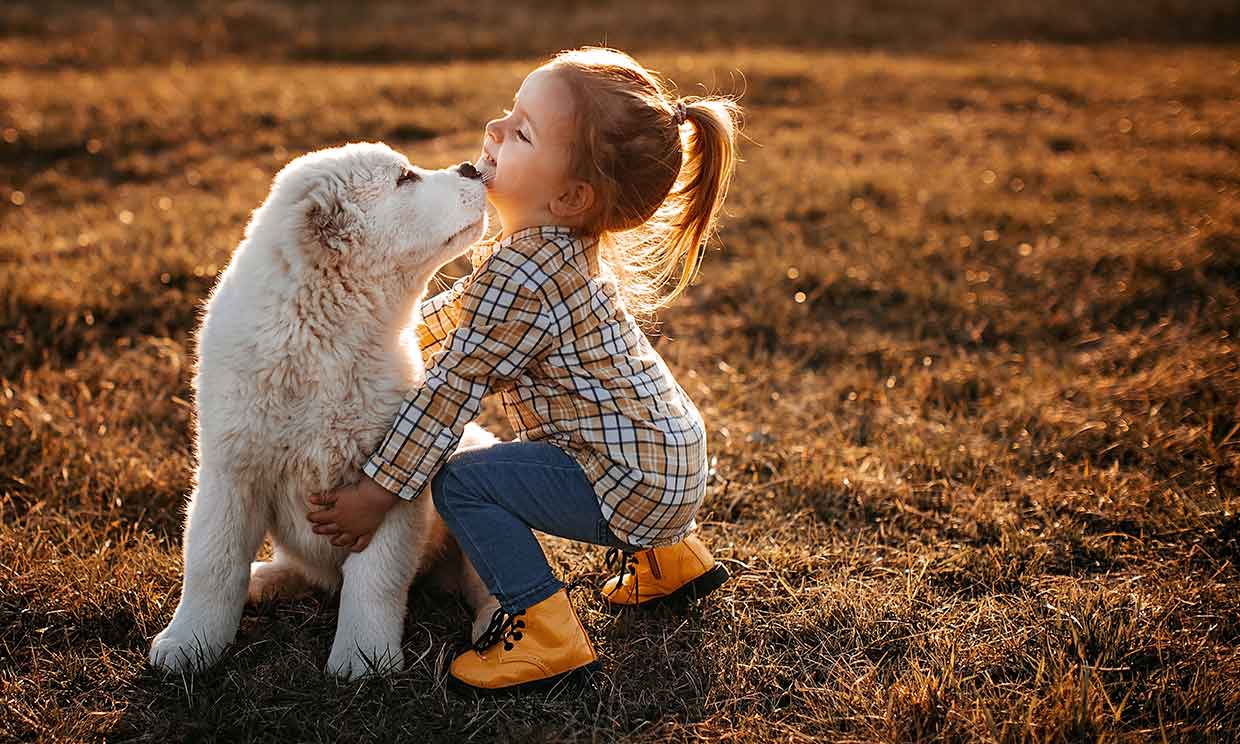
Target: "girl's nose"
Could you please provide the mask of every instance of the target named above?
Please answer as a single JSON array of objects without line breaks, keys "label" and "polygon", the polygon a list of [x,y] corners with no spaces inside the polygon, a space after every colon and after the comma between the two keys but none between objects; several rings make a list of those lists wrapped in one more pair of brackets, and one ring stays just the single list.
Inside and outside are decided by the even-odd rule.
[{"label": "girl's nose", "polygon": [[498,143],[502,141],[499,123],[500,120],[496,119],[488,122],[485,128],[485,136],[488,137]]}]

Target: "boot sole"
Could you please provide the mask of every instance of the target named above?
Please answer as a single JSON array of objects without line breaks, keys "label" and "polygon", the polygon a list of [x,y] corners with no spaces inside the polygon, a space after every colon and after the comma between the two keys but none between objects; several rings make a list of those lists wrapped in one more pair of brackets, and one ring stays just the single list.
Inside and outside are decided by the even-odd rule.
[{"label": "boot sole", "polygon": [[595,675],[601,671],[601,663],[596,660],[586,665],[549,677],[506,687],[492,688],[477,687],[464,682],[448,674],[448,686],[455,691],[480,696],[493,696],[546,691],[562,683],[566,686],[576,687],[592,685]]},{"label": "boot sole", "polygon": [[621,604],[616,604],[613,606],[626,607],[654,608],[661,606],[686,604],[706,596],[721,586],[730,578],[730,574],[722,564],[716,563],[711,569],[673,592],[663,596],[649,599],[633,605]]}]

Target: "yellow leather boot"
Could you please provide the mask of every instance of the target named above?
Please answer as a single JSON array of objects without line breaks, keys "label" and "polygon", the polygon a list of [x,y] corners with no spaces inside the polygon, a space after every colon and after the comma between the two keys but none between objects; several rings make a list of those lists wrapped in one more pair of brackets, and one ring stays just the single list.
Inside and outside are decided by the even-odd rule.
[{"label": "yellow leather boot", "polygon": [[720,587],[729,577],[727,570],[716,562],[708,550],[695,534],[690,534],[681,542],[668,546],[643,550],[634,554],[623,553],[614,549],[608,552],[607,563],[610,568],[619,560],[619,574],[604,582],[603,597],[612,604],[651,606],[666,602],[697,599]]},{"label": "yellow leather boot", "polygon": [[449,668],[450,680],[454,685],[484,692],[539,688],[552,685],[566,677],[587,677],[600,668],[595,651],[569,600],[566,589],[560,589],[550,597],[523,611],[511,615],[499,609],[494,615],[490,626],[470,649],[456,657]]}]

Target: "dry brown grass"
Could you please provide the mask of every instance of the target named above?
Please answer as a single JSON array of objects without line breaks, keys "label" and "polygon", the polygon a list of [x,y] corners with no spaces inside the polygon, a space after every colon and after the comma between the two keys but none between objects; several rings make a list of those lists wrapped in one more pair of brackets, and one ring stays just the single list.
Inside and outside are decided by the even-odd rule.
[{"label": "dry brown grass", "polygon": [[[482,2],[481,16],[521,25],[528,33],[434,33],[408,49],[394,27],[415,12],[395,9],[383,32],[333,25],[329,10],[239,5],[200,34],[190,19],[133,12],[102,26],[76,3],[43,17],[20,5],[5,8],[0,95],[0,739],[559,740],[1076,740],[1236,739],[1240,734],[1240,360],[1240,52],[1235,45],[1186,46],[1167,39],[1234,38],[1236,14],[1228,3],[1140,5],[1074,2],[1029,16],[1004,3],[973,16],[946,1],[936,13],[838,4],[861,39],[815,14],[777,18],[739,9],[713,34],[671,15],[638,37],[643,12],[522,14]],[[690,294],[664,315],[658,347],[708,418],[716,471],[701,518],[706,537],[737,578],[688,613],[611,613],[585,591],[576,594],[607,671],[595,691],[474,703],[443,689],[444,666],[466,617],[450,598],[415,591],[406,635],[411,671],[394,679],[342,687],[321,676],[336,616],[330,596],[247,609],[237,645],[216,669],[197,678],[163,677],[144,668],[148,640],[169,618],[179,592],[179,507],[189,482],[189,335],[200,303],[278,167],[296,153],[353,139],[381,139],[436,167],[474,154],[482,123],[508,99],[538,55],[563,45],[600,41],[604,31],[683,85],[745,90],[748,141],[719,245]],[[563,576],[603,576],[599,552],[553,540]],[[951,27],[962,40],[1035,33],[1038,43],[965,43],[918,49],[917,34]],[[1127,36],[1160,44],[1063,45],[1078,37]],[[328,59],[400,58],[408,64],[323,64]],[[888,41],[898,53],[847,47]],[[146,46],[123,32],[147,28]],[[279,31],[301,18],[305,34]]]}]

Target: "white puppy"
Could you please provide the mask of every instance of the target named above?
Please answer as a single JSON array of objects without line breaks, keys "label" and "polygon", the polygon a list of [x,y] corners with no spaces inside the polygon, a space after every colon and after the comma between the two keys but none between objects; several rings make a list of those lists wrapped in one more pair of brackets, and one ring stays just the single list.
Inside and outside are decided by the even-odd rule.
[{"label": "white puppy", "polygon": [[[198,364],[195,377],[198,469],[185,523],[182,598],[169,625],[153,639],[150,664],[168,670],[196,670],[209,666],[234,639],[245,601],[315,586],[341,590],[337,632],[326,671],[347,678],[403,669],[401,643],[408,589],[414,577],[435,562],[477,611],[475,627],[483,626],[496,605],[438,517],[429,493],[393,507],[364,552],[350,553],[310,530],[308,495],[358,480],[362,463],[387,432],[407,392],[425,379],[421,356],[401,341],[431,278],[442,265],[465,252],[485,229],[485,189],[470,165],[435,171],[420,169],[385,145],[364,143],[311,153],[289,163],[276,177],[267,200],[253,213],[242,241],[211,294],[197,338]],[[471,423],[461,447],[488,445],[496,440]],[[274,560],[251,563],[266,533],[272,535]]]}]

